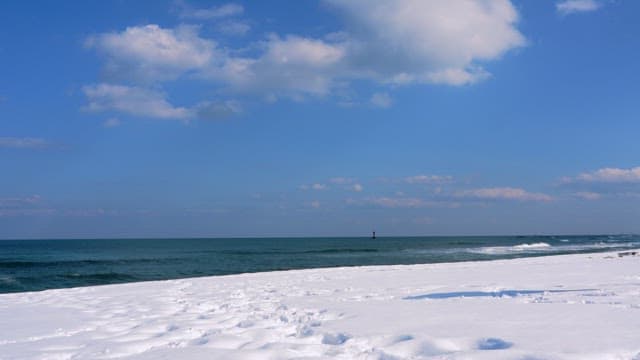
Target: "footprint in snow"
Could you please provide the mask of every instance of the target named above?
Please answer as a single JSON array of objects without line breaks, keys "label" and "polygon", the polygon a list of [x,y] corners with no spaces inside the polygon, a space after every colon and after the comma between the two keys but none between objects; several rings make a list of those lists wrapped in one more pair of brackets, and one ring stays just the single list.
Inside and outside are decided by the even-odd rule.
[{"label": "footprint in snow", "polygon": [[499,338],[482,338],[477,343],[477,348],[480,350],[498,350],[507,349],[513,346],[513,343],[503,340]]},{"label": "footprint in snow", "polygon": [[335,333],[337,334],[328,333],[323,335],[322,343],[328,345],[341,345],[351,338],[350,337],[350,336],[346,334],[342,333]]}]

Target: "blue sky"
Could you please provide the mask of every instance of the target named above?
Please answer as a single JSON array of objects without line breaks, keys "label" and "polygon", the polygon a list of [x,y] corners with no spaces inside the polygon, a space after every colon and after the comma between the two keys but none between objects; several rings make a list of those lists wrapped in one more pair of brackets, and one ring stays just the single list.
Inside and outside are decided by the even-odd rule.
[{"label": "blue sky", "polygon": [[521,234],[640,232],[639,94],[640,25],[635,19],[640,3],[633,1],[382,1],[346,0],[225,2],[221,1],[87,1],[7,1],[0,4],[0,195],[0,238],[231,236],[360,236],[376,229],[380,235]]}]

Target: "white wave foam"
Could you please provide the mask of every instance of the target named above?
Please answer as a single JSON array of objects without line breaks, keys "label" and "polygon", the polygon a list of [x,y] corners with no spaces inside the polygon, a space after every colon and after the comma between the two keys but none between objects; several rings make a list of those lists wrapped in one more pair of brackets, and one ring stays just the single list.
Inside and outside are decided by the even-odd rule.
[{"label": "white wave foam", "polygon": [[551,245],[547,243],[541,242],[538,243],[526,244],[527,243],[514,246],[512,247],[516,250],[522,250],[537,249],[541,249],[551,247]]},{"label": "white wave foam", "polygon": [[545,251],[549,250],[553,247],[547,243],[542,242],[529,244],[526,243],[513,246],[502,246],[486,247],[471,249],[469,249],[469,252],[476,253],[491,255],[499,255],[520,252],[526,252]]},{"label": "white wave foam", "polygon": [[513,246],[498,246],[490,247],[472,248],[467,250],[468,252],[489,255],[504,255],[516,253],[531,253],[540,252],[563,251],[581,251],[590,250],[631,248],[640,245],[636,242],[624,243],[608,243],[602,242],[587,244],[565,245],[553,246],[547,243],[541,242],[528,244],[526,243]]}]

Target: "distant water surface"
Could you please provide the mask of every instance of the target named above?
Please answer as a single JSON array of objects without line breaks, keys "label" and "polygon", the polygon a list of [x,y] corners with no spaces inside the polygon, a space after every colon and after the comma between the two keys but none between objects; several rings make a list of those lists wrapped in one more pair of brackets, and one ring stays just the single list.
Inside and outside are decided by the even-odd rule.
[{"label": "distant water surface", "polygon": [[640,235],[601,235],[597,236],[536,236],[486,237],[380,237],[374,240],[367,238],[262,238],[240,239],[109,239],[75,240],[0,240],[0,293],[28,291],[105,284],[266,271],[344,266],[411,264],[503,259],[558,254],[582,253],[640,248]]}]

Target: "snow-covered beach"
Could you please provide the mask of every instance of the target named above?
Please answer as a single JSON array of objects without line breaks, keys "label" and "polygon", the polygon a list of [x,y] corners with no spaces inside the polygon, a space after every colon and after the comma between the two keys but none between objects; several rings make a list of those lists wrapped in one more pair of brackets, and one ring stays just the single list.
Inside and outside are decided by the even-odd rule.
[{"label": "snow-covered beach", "polygon": [[594,253],[491,261],[401,266],[382,266],[285,271],[77,288],[0,295],[0,359],[276,359],[598,359],[640,359],[640,256],[620,256],[616,253]]}]

